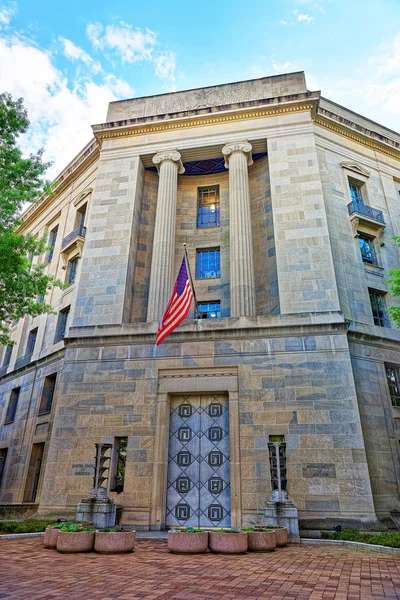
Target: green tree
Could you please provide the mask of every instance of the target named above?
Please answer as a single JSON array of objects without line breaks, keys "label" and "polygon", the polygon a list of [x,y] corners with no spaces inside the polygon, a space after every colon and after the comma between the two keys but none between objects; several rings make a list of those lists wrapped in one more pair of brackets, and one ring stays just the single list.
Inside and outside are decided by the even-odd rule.
[{"label": "green tree", "polygon": [[[400,269],[390,269],[389,273],[391,277],[387,282],[390,286],[389,290],[392,296],[396,297],[400,297]],[[396,324],[400,328],[400,306],[391,306],[389,309],[390,317]],[[399,248],[400,246],[400,236],[392,236]]]},{"label": "green tree", "polygon": [[35,239],[32,235],[23,233],[18,229],[21,224],[21,213],[28,203],[35,203],[44,195],[51,193],[50,185],[42,178],[49,164],[42,161],[42,150],[25,158],[17,143],[18,137],[29,129],[29,121],[22,99],[13,100],[10,94],[4,92],[0,97],[0,344],[10,344],[8,328],[12,322],[26,315],[36,316],[40,314],[53,312],[51,305],[38,301],[38,296],[44,295],[53,285],[62,285],[46,272],[46,264],[32,265],[31,258],[42,254],[46,248],[45,239]]}]

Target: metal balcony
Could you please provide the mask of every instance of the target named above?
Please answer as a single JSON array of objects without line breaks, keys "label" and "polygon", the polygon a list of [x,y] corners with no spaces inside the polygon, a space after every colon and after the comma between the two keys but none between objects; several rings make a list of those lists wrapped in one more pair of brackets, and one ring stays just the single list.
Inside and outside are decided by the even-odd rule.
[{"label": "metal balcony", "polygon": [[28,354],[21,357],[16,360],[14,368],[16,370],[23,367],[27,365],[31,362],[32,354],[33,353],[29,354]]},{"label": "metal balcony", "polygon": [[348,208],[349,216],[356,216],[362,219],[365,218],[365,219],[374,221],[381,226],[385,226],[384,217],[382,211],[379,210],[372,207],[356,201],[353,201],[348,204]]},{"label": "metal balcony", "polygon": [[87,228],[82,225],[81,225],[75,229],[71,232],[65,237],[64,238],[62,242],[62,251],[71,246],[79,239],[83,242],[83,238],[85,238],[86,233],[86,229]]}]

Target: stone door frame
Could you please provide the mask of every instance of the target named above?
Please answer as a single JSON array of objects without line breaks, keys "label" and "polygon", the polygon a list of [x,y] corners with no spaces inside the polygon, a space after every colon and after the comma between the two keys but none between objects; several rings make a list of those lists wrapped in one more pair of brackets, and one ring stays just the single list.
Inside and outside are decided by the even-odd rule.
[{"label": "stone door frame", "polygon": [[165,530],[166,514],[167,487],[170,411],[171,396],[180,395],[198,395],[218,393],[223,393],[228,395],[230,450],[231,519],[232,527],[240,527],[242,518],[240,462],[239,421],[239,401],[237,368],[225,368],[160,370],[158,374],[158,389],[156,405],[156,414],[152,488],[151,493],[150,530]]}]

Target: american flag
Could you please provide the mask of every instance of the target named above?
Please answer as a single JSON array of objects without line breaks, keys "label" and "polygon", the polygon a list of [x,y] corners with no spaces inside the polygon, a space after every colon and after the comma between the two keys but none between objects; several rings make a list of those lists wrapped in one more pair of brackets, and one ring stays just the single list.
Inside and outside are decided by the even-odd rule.
[{"label": "american flag", "polygon": [[159,345],[167,336],[171,334],[180,323],[185,319],[189,312],[193,298],[193,293],[190,282],[186,263],[186,259],[184,256],[174,288],[173,293],[160,322],[156,336],[156,345]]}]

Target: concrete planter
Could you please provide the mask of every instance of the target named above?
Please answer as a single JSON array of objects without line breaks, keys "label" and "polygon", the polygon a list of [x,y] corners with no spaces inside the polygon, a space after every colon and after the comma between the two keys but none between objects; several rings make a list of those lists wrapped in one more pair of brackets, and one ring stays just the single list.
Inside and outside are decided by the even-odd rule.
[{"label": "concrete planter", "polygon": [[210,531],[209,534],[209,549],[213,552],[227,554],[242,554],[248,551],[248,537],[246,532],[222,533],[214,532]]},{"label": "concrete planter", "polygon": [[287,528],[283,527],[279,527],[273,530],[275,531],[276,543],[277,547],[282,547],[287,545],[288,543],[288,533]]},{"label": "concrete planter", "polygon": [[273,530],[267,530],[265,531],[261,531],[247,532],[248,538],[248,550],[250,551],[263,552],[274,551],[277,545],[275,531]]},{"label": "concrete planter", "polygon": [[134,550],[136,539],[136,531],[128,531],[106,532],[96,531],[95,536],[94,549],[96,552],[108,554],[119,553],[126,553],[131,552]]},{"label": "concrete planter", "polygon": [[59,529],[54,529],[54,528],[50,526],[45,529],[44,539],[43,543],[45,548],[56,548],[57,546],[57,540],[59,532]]},{"label": "concrete planter", "polygon": [[60,531],[57,540],[57,550],[62,553],[71,553],[92,551],[94,547],[95,531],[67,532]]},{"label": "concrete planter", "polygon": [[168,534],[168,550],[173,553],[189,554],[206,552],[208,548],[209,535],[208,532],[185,533],[185,532],[170,532]]}]

